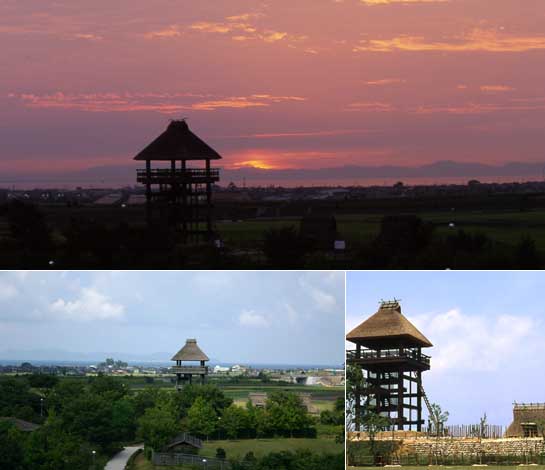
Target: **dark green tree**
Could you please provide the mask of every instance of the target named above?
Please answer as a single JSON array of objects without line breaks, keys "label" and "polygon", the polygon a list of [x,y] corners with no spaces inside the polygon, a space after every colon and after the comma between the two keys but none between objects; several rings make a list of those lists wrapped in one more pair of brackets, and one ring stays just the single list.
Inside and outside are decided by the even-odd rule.
[{"label": "dark green tree", "polygon": [[241,437],[243,431],[248,428],[248,413],[243,409],[233,404],[224,410],[221,417],[221,426],[227,438],[232,439],[236,439]]},{"label": "dark green tree", "polygon": [[188,411],[187,416],[187,425],[189,432],[197,436],[207,438],[217,429],[217,425],[218,417],[212,405],[206,401],[203,397],[198,397]]},{"label": "dark green tree", "polygon": [[270,265],[276,268],[292,268],[301,266],[305,255],[305,242],[301,239],[294,225],[280,228],[271,228],[264,233],[264,241],[263,250],[268,260]]},{"label": "dark green tree", "polygon": [[299,396],[293,393],[287,392],[273,392],[268,399],[266,405],[266,411],[268,415],[269,423],[272,430],[279,435],[293,437],[295,433],[299,436],[305,435],[311,426],[312,421]]},{"label": "dark green tree", "polygon": [[138,421],[138,425],[137,436],[144,441],[146,447],[159,452],[173,438],[180,432],[180,425],[176,418],[175,413],[169,403],[159,403],[152,408],[148,408]]},{"label": "dark green tree", "polygon": [[24,446],[24,437],[22,432],[18,431],[12,423],[5,421],[0,421],[0,469],[21,470],[26,470],[24,463],[24,455],[25,451]]}]

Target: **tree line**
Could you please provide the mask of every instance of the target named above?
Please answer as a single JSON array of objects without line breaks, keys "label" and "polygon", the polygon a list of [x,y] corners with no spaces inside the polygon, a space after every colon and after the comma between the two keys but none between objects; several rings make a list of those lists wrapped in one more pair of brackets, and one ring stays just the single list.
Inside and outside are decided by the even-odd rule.
[{"label": "tree line", "polygon": [[[15,470],[43,469],[48,470],[88,470],[94,463],[98,467],[127,443],[144,441],[147,451],[163,449],[178,433],[187,432],[203,439],[246,439],[266,437],[316,437],[316,419],[310,416],[297,395],[285,391],[271,393],[264,408],[253,407],[250,402],[244,407],[237,406],[215,385],[188,385],[178,392],[155,388],[133,391],[120,381],[108,376],[92,377],[86,380],[59,379],[53,376],[30,375],[18,377],[0,377],[0,416],[9,416],[39,424],[40,428],[32,432],[21,431],[10,421],[0,421],[0,467]],[[323,424],[337,424],[342,422],[342,403],[338,402],[335,411],[322,413]],[[282,455],[270,459],[299,459],[299,457]]]}]

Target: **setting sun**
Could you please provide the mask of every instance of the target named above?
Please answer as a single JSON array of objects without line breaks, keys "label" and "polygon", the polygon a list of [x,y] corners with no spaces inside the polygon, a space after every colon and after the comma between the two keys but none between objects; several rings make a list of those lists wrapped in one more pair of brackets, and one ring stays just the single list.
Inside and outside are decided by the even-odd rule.
[{"label": "setting sun", "polygon": [[266,170],[279,169],[279,167],[261,159],[256,159],[254,160],[250,160],[238,162],[233,165],[234,168],[240,168],[247,167]]}]

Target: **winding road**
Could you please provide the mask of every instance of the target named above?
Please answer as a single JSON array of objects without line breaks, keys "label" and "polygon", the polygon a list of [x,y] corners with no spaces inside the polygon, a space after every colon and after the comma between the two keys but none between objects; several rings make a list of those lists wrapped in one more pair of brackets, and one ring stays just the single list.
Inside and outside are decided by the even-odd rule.
[{"label": "winding road", "polygon": [[124,470],[127,463],[131,455],[135,453],[138,450],[143,448],[143,444],[138,446],[130,447],[126,447],[120,452],[113,457],[106,465],[105,470]]}]

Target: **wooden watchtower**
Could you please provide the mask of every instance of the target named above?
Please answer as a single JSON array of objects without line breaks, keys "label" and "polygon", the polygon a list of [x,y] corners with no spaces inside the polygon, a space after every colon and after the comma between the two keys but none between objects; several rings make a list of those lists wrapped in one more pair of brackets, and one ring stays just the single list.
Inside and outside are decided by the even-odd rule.
[{"label": "wooden watchtower", "polygon": [[347,363],[362,369],[366,385],[356,390],[355,407],[355,430],[360,431],[362,414],[368,409],[391,420],[392,428],[400,430],[408,429],[420,431],[424,422],[422,418],[422,399],[430,407],[422,385],[422,372],[430,369],[430,357],[422,354],[422,348],[431,347],[431,342],[413,325],[402,315],[399,301],[381,301],[379,311],[348,333],[346,339],[356,345],[356,350],[347,350]]},{"label": "wooden watchtower", "polygon": [[[221,159],[220,155],[191,131],[184,120],[175,120],[170,123],[165,131],[133,158],[138,161],[145,161],[146,169],[137,169],[137,182],[146,185],[146,216],[149,227],[156,224],[154,218],[159,214],[160,221],[181,231],[186,241],[212,240],[213,231],[212,185],[219,181],[219,169],[211,169],[211,161]],[[159,168],[152,168],[152,162],[158,162]],[[194,168],[196,162],[201,162],[201,168]],[[191,163],[192,167],[187,166]]]},{"label": "wooden watchtower", "polygon": [[[201,385],[205,383],[206,376],[208,375],[208,367],[205,363],[210,360],[207,355],[198,347],[196,339],[187,339],[185,344],[180,351],[173,356],[171,360],[176,362],[176,366],[174,366],[170,369],[176,374],[176,388],[178,389],[186,383],[193,384],[193,378],[196,377],[200,378]],[[188,362],[193,363],[198,362],[200,365],[190,364],[183,364]]]}]

